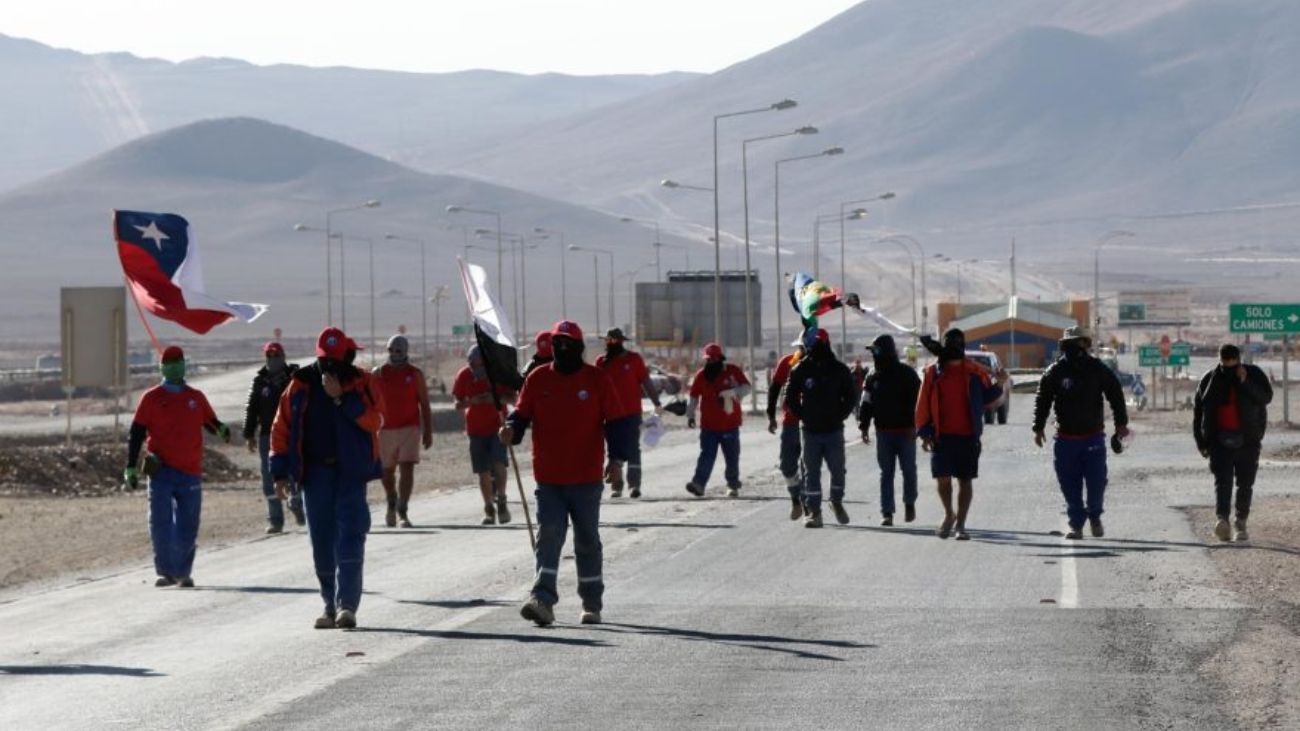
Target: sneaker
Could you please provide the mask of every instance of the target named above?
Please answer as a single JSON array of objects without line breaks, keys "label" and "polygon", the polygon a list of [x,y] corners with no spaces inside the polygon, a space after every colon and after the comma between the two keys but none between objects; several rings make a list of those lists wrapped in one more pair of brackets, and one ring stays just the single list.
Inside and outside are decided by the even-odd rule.
[{"label": "sneaker", "polygon": [[698,497],[703,497],[705,493],[705,487],[692,481],[687,483],[686,487],[686,491]]},{"label": "sneaker", "polygon": [[1214,531],[1215,536],[1221,541],[1225,542],[1231,540],[1231,527],[1228,518],[1220,517],[1217,522]]},{"label": "sneaker", "polygon": [[496,512],[492,504],[484,504],[484,512],[485,516],[480,523],[483,525],[494,525],[496,522]]},{"label": "sneaker", "polygon": [[353,629],[357,627],[357,620],[354,610],[343,609],[338,612],[336,622],[337,627],[341,629]]},{"label": "sneaker", "polygon": [[496,504],[497,524],[506,524],[510,522],[511,516],[506,499],[500,497]]},{"label": "sneaker", "polygon": [[948,516],[943,521],[937,532],[937,536],[941,539],[948,539],[951,534],[953,526],[956,521],[955,516]]},{"label": "sneaker", "polygon": [[398,518],[398,526],[401,528],[412,528],[413,525],[405,513],[399,513]]},{"label": "sneaker", "polygon": [[584,609],[579,617],[580,624],[589,625],[601,624],[601,614],[599,610]]},{"label": "sneaker", "polygon": [[283,533],[283,526],[272,523],[268,523],[265,530],[265,534],[270,535]]},{"label": "sneaker", "polygon": [[631,486],[629,489],[629,498],[634,499],[639,499],[641,496],[641,491],[640,486]]},{"label": "sneaker", "polygon": [[890,527],[894,526],[892,514],[884,514],[880,525],[886,527]]},{"label": "sneaker", "polygon": [[739,488],[729,487],[726,491],[726,496],[729,498],[737,498],[739,495]]},{"label": "sneaker", "polygon": [[804,522],[804,528],[823,528],[823,522],[820,510],[814,510],[809,512]]},{"label": "sneaker", "polygon": [[319,617],[314,621],[314,628],[319,630],[334,629],[337,627],[335,611],[327,610]]},{"label": "sneaker", "polygon": [[397,521],[397,514],[395,506],[389,506],[387,509],[385,521],[386,526],[390,528],[396,527]]},{"label": "sneaker", "polygon": [[1064,537],[1068,540],[1082,540],[1083,538],[1082,526],[1070,526],[1068,531]]},{"label": "sneaker", "polygon": [[955,540],[960,541],[970,541],[970,536],[963,524],[957,524],[955,528]]},{"label": "sneaker", "polygon": [[1249,536],[1245,519],[1238,519],[1235,521],[1234,532],[1232,538],[1233,541],[1238,542],[1245,542],[1249,541]]},{"label": "sneaker", "polygon": [[905,504],[905,522],[910,523],[916,520],[916,513],[915,506],[912,502]]},{"label": "sneaker", "polygon": [[520,615],[525,619],[529,620],[542,627],[550,625],[554,622],[554,614],[551,606],[547,604],[537,597],[530,597],[520,609]]},{"label": "sneaker", "polygon": [[832,500],[831,505],[837,521],[839,524],[844,525],[848,524],[850,520],[848,514],[843,505],[842,501],[836,500]]},{"label": "sneaker", "polygon": [[194,580],[188,576],[184,576],[186,577],[181,577],[175,580],[179,588],[193,588],[195,585]]},{"label": "sneaker", "polygon": [[1096,538],[1102,538],[1105,534],[1104,527],[1100,518],[1100,517],[1089,517],[1089,523],[1091,535]]},{"label": "sneaker", "polygon": [[622,496],[622,484],[610,484],[610,497],[617,498]]},{"label": "sneaker", "polygon": [[158,588],[163,588],[173,586],[178,582],[175,578],[166,576],[159,576],[156,580],[154,586]]},{"label": "sneaker", "polygon": [[290,511],[293,516],[296,523],[300,527],[305,525],[306,521],[305,514],[301,505],[290,505]]},{"label": "sneaker", "polygon": [[792,502],[790,516],[790,520],[798,520],[804,516],[805,512],[802,502],[798,497],[792,497]]}]

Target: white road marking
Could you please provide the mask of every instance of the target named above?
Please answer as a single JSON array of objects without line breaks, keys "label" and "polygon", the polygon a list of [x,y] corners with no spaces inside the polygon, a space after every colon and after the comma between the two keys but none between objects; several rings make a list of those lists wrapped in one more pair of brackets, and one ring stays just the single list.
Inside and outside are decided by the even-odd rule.
[{"label": "white road marking", "polygon": [[[1079,591],[1076,561],[1072,553],[1064,553],[1061,560],[1061,588],[1058,606],[1065,608],[1077,608]],[[1064,541],[1072,546],[1074,542]]]}]

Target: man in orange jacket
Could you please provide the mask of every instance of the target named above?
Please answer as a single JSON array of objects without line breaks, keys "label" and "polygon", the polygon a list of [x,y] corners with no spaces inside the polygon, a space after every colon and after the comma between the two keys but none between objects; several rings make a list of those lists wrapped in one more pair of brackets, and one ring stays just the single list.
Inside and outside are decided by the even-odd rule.
[{"label": "man in orange jacket", "polygon": [[369,374],[351,365],[359,346],[340,330],[332,327],[322,330],[316,346],[317,362],[298,370],[282,397],[273,425],[271,459],[276,488],[282,499],[292,474],[302,488],[315,568],[325,609],[315,623],[316,629],[355,628],[363,581],[364,546],[371,519],[366,498],[366,483],[381,476],[378,434],[382,424],[383,395]]},{"label": "man in orange jacket", "polygon": [[390,337],[387,346],[389,362],[374,369],[373,374],[384,402],[383,426],[379,435],[383,472],[382,481],[387,500],[386,525],[392,527],[412,528],[407,511],[414,484],[414,467],[420,460],[420,449],[428,450],[432,444],[432,417],[424,372],[409,361],[409,345],[404,335]]}]

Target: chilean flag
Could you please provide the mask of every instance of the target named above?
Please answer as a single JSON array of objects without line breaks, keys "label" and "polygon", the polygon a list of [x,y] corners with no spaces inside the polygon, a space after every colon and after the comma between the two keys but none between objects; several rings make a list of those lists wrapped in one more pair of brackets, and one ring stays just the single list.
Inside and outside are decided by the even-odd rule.
[{"label": "chilean flag", "polygon": [[267,310],[267,305],[220,301],[205,293],[198,247],[190,237],[188,220],[178,215],[114,210],[113,215],[113,231],[124,272],[133,294],[140,306],[159,318],[172,321],[201,335],[232,318],[251,323]]}]

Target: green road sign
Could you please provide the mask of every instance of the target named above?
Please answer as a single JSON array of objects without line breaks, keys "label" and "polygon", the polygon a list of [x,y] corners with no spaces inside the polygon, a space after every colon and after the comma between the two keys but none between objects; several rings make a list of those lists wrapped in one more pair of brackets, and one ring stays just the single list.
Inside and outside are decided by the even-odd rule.
[{"label": "green road sign", "polygon": [[1139,346],[1139,367],[1181,366],[1185,367],[1190,365],[1191,345],[1187,343],[1173,343],[1171,347],[1171,351],[1168,358],[1163,357],[1160,345],[1145,345]]},{"label": "green road sign", "polygon": [[1119,305],[1118,315],[1120,323],[1131,322],[1144,322],[1146,319],[1146,305],[1134,303],[1123,303]]},{"label": "green road sign", "polygon": [[452,336],[462,336],[467,335],[470,331],[470,326],[466,325],[452,325]]},{"label": "green road sign", "polygon": [[1158,345],[1144,345],[1139,347],[1139,367],[1158,367],[1165,364]]},{"label": "green road sign", "polygon": [[1166,364],[1172,366],[1189,366],[1192,347],[1189,343],[1179,343],[1172,343],[1170,356],[1168,358]]},{"label": "green road sign", "polygon": [[1230,304],[1229,311],[1230,333],[1300,333],[1300,304]]}]

